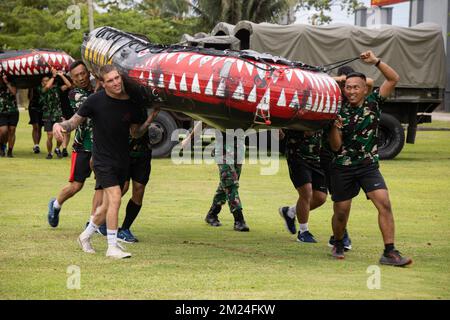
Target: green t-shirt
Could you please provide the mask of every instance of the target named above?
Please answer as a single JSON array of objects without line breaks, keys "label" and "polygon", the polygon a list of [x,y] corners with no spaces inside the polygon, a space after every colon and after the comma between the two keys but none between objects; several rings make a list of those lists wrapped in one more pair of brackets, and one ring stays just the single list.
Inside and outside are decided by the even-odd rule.
[{"label": "green t-shirt", "polygon": [[0,86],[0,113],[5,114],[15,113],[18,112],[18,109],[15,96],[9,92],[8,88],[5,86]]},{"label": "green t-shirt", "polygon": [[[89,117],[85,121],[76,128],[73,146],[74,151],[83,151],[92,152],[93,139],[92,141],[93,134],[92,121]],[[75,114],[84,102],[93,92],[92,90],[88,90],[81,88],[73,88],[69,93],[69,104]]]},{"label": "green t-shirt", "polygon": [[320,152],[322,144],[322,138],[323,130],[319,130],[314,132],[308,133],[304,131],[289,130],[285,130],[286,148],[286,157],[288,161],[304,162],[314,167],[320,167]]},{"label": "green t-shirt", "polygon": [[349,103],[345,103],[341,109],[339,114],[343,120],[342,137],[342,145],[334,160],[335,164],[343,166],[353,166],[357,165],[377,163],[379,158],[377,145],[378,139],[378,126],[381,114],[380,106],[386,99],[380,96],[377,91],[366,97],[362,105],[358,107],[352,107]]},{"label": "green t-shirt", "polygon": [[61,92],[60,87],[54,86],[45,92],[44,93],[42,87],[40,88],[39,97],[39,102],[42,107],[43,116],[43,120],[55,122],[61,121],[62,113],[61,106],[61,102],[60,98]]}]

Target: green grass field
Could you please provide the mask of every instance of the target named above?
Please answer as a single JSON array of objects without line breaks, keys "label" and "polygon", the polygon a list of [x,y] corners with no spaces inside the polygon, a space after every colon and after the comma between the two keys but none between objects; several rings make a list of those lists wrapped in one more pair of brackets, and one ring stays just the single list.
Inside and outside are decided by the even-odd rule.
[{"label": "green grass field", "polygon": [[[368,267],[377,263],[383,247],[375,209],[362,193],[354,200],[349,226],[354,248],[343,261],[332,260],[327,243],[330,234],[331,200],[311,214],[309,226],[320,243],[312,245],[300,244],[285,230],[277,211],[279,206],[294,203],[297,195],[289,180],[286,162],[281,158],[278,175],[260,176],[260,165],[246,165],[243,169],[240,192],[250,233],[239,233],[232,230],[233,219],[227,208],[220,214],[223,226],[219,228],[208,227],[203,220],[218,182],[216,165],[173,165],[169,159],[154,159],[151,180],[144,202],[144,206],[132,229],[141,242],[126,246],[134,257],[120,262],[105,258],[106,240],[96,234],[93,244],[97,251],[95,255],[84,254],[78,247],[76,239],[88,218],[93,187],[93,179],[88,180],[84,189],[64,205],[58,229],[49,228],[46,218],[48,201],[67,181],[70,158],[46,160],[44,153],[32,155],[31,131],[27,113],[21,113],[14,159],[0,158],[0,299],[450,299],[450,177],[450,131],[419,131],[416,145],[406,145],[403,151],[395,160],[382,162],[381,169],[388,184],[396,221],[397,247],[406,255],[412,256],[415,264],[405,269],[381,266],[381,288],[371,290],[367,288]],[[67,289],[68,269],[71,265],[79,266],[81,273],[81,289]],[[121,208],[120,221],[125,216]],[[126,194],[123,204],[130,199]]]}]

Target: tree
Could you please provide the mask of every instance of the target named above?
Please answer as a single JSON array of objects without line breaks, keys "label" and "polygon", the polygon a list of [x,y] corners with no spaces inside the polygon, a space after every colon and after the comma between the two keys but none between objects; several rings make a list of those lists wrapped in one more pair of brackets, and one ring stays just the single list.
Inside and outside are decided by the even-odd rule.
[{"label": "tree", "polygon": [[363,5],[362,1],[356,0],[338,0],[340,1],[332,0],[298,0],[295,10],[297,11],[303,8],[309,10],[314,9],[318,12],[311,15],[310,20],[312,24],[317,25],[326,24],[332,22],[331,17],[327,14],[331,9],[331,7],[335,5],[339,5],[342,10],[346,10],[348,14],[354,13],[355,9]]}]

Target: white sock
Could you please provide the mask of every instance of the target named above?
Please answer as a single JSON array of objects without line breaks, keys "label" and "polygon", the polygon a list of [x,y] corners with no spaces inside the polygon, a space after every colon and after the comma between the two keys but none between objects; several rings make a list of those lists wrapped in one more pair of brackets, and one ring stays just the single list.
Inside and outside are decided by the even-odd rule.
[{"label": "white sock", "polygon": [[302,233],[309,230],[308,227],[308,223],[304,223],[306,224],[299,224],[299,228],[301,234]]},{"label": "white sock", "polygon": [[57,200],[57,198],[54,202],[53,206],[55,207],[53,208],[60,209],[61,207],[61,206]]},{"label": "white sock", "polygon": [[90,221],[88,225],[81,235],[82,238],[88,237],[89,238],[94,234],[99,227],[99,226],[94,223],[93,222],[93,218],[91,215]]},{"label": "white sock", "polygon": [[107,239],[108,245],[109,247],[113,246],[117,246],[117,237],[118,229],[113,230],[109,229],[107,229]]},{"label": "white sock", "polygon": [[287,214],[290,218],[295,218],[296,216],[296,207],[295,205],[290,207],[289,208]]}]

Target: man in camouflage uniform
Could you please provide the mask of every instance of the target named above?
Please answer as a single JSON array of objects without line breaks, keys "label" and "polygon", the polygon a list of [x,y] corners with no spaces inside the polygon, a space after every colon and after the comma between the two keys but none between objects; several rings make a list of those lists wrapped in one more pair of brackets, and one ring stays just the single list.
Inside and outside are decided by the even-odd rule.
[{"label": "man in camouflage uniform", "polygon": [[350,212],[352,198],[356,197],[362,187],[367,197],[373,202],[378,211],[378,219],[383,238],[385,249],[380,259],[380,263],[389,265],[402,266],[410,264],[412,260],[401,255],[394,245],[394,220],[386,184],[379,170],[377,144],[378,126],[381,112],[380,106],[393,91],[399,79],[398,74],[389,66],[376,57],[370,50],[360,55],[361,60],[378,68],[386,79],[379,90],[367,96],[368,90],[365,74],[357,73],[349,74],[346,78],[344,93],[348,101],[341,107],[339,118],[334,124],[330,132],[330,145],[333,151],[337,152],[333,165],[333,170],[331,182],[333,191],[332,196],[334,203],[334,212],[332,224],[335,241],[332,254],[336,259],[344,259],[344,252],[343,237]]},{"label": "man in camouflage uniform", "polygon": [[[130,136],[130,157],[129,176],[122,191],[122,196],[128,191],[130,183],[130,178],[132,181],[132,196],[129,200],[126,209],[126,214],[122,226],[117,235],[118,240],[123,242],[130,243],[138,242],[138,240],[130,230],[131,226],[141,210],[145,189],[150,177],[151,169],[152,151],[148,134],[145,134],[137,139]],[[147,106],[140,101],[135,104],[140,106],[141,112],[142,124],[147,118]],[[151,122],[155,119],[160,109],[156,108],[153,112]]]},{"label": "man in camouflage uniform", "polygon": [[246,223],[242,211],[242,204],[239,195],[239,180],[245,155],[245,137],[242,130],[237,130],[233,132],[221,132],[216,129],[216,136],[215,159],[218,165],[220,181],[212,202],[212,205],[204,220],[212,226],[221,226],[218,216],[222,206],[227,202],[234,219],[234,230],[245,232],[250,231]]},{"label": "man in camouflage uniform", "polygon": [[[70,81],[64,76],[63,72],[52,69],[52,77],[43,77],[42,82],[42,86],[39,93],[39,102],[42,106],[43,115],[44,129],[47,133],[47,150],[48,152],[47,159],[52,159],[53,137],[53,125],[58,122],[62,122],[62,113],[60,96],[62,91],[70,89],[71,85]],[[62,158],[62,153],[59,148],[62,143],[57,141],[55,152],[59,158]],[[56,86],[54,82],[57,76],[59,76],[65,84],[60,87]]]},{"label": "man in camouflage uniform", "polygon": [[288,206],[279,208],[279,212],[284,221],[289,232],[295,235],[296,231],[295,217],[296,215],[300,224],[297,241],[308,243],[315,243],[317,242],[308,227],[309,211],[319,207],[326,201],[327,193],[326,183],[324,173],[320,165],[320,154],[322,138],[322,130],[314,131],[306,131],[284,130],[286,142],[286,155],[290,178],[294,186],[298,192],[299,197],[295,206],[289,207]]},{"label": "man in camouflage uniform", "polygon": [[[72,197],[82,189],[85,181],[91,174],[91,168],[90,164],[92,152],[92,122],[89,118],[76,128],[73,146],[70,175],[68,184],[64,186],[56,198],[51,198],[49,202],[48,221],[51,227],[56,227],[59,222],[59,213],[64,202]],[[69,93],[69,102],[75,114],[83,103],[94,91],[89,79],[90,74],[83,62],[77,61],[70,66],[70,73],[75,86]],[[101,190],[94,195],[92,214],[99,203],[101,203]]]},{"label": "man in camouflage uniform", "polygon": [[6,153],[6,143],[8,143],[7,157],[13,157],[13,153],[12,153],[15,141],[15,133],[19,118],[19,114],[15,96],[17,92],[17,90],[8,80],[6,75],[3,75],[0,79],[0,156],[4,157]]}]

